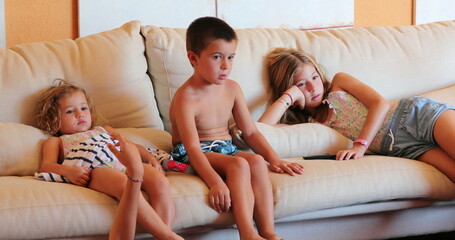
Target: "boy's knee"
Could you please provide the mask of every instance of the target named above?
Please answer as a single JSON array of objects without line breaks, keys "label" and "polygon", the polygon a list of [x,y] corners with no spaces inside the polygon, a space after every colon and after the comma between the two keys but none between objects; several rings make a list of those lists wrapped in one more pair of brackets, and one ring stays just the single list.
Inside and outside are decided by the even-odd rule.
[{"label": "boy's knee", "polygon": [[237,156],[235,156],[229,161],[229,165],[228,168],[232,170],[241,171],[249,171],[249,167],[250,169],[248,162],[245,158]]},{"label": "boy's knee", "polygon": [[255,169],[267,167],[266,161],[265,160],[262,156],[257,154],[253,154],[247,159],[249,164],[250,168]]}]

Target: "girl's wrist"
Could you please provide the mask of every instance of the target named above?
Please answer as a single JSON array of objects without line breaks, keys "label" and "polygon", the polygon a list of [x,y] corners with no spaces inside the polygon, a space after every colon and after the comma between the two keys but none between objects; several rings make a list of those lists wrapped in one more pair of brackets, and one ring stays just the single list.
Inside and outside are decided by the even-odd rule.
[{"label": "girl's wrist", "polygon": [[289,92],[284,92],[283,95],[284,97],[286,95],[290,100],[290,105],[293,105],[294,103],[294,98],[292,96]]},{"label": "girl's wrist", "polygon": [[358,144],[363,145],[367,150],[369,146],[369,144],[367,140],[358,138],[359,139],[354,140],[353,142],[354,144]]},{"label": "girl's wrist", "polygon": [[283,94],[277,101],[281,103],[287,107],[287,108],[291,106],[292,105],[292,101],[290,101],[290,98],[286,95]]}]

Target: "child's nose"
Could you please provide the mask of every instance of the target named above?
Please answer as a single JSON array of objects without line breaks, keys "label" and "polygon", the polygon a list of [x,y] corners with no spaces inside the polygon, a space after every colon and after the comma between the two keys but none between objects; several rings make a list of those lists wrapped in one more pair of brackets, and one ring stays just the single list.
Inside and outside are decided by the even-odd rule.
[{"label": "child's nose", "polygon": [[229,64],[228,60],[224,59],[222,62],[221,67],[221,69],[228,69],[229,65]]},{"label": "child's nose", "polygon": [[82,111],[78,110],[76,110],[76,117],[78,118],[82,118],[84,115]]}]

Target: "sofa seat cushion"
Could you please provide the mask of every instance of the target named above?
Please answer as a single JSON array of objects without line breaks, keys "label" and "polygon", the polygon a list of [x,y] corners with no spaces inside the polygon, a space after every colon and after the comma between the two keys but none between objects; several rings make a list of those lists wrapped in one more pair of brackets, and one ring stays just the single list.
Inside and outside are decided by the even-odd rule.
[{"label": "sofa seat cushion", "polygon": [[361,159],[345,161],[327,160],[311,160],[289,159],[289,161],[302,162],[306,168],[304,174],[292,177],[282,174],[271,173],[271,177],[275,196],[275,217],[280,218],[295,214],[323,209],[327,209],[364,203],[385,201],[395,199],[414,199],[418,198],[444,200],[455,199],[455,184],[443,174],[432,166],[418,161],[401,158],[372,155],[368,155]]},{"label": "sofa seat cushion", "polygon": [[[109,232],[117,206],[117,201],[106,195],[90,189],[76,186],[77,185],[40,181],[30,177],[0,177],[0,223],[1,239],[41,239],[80,236],[85,236],[105,234]],[[20,227],[16,226],[20,223]]]},{"label": "sofa seat cushion", "polygon": [[[299,161],[305,165],[305,174],[296,176],[282,174],[270,173],[275,198],[275,218],[282,218],[315,211],[359,204],[385,201],[393,199],[418,199],[449,200],[455,198],[455,185],[444,175],[432,167],[419,161],[381,156],[368,156],[362,159],[347,161],[289,159],[289,161]],[[86,235],[105,235],[109,232],[118,202],[109,196],[89,189],[68,184],[39,181],[29,177],[0,177],[0,217],[0,232],[5,233],[1,237],[27,239],[45,237],[66,237]],[[234,225],[234,220],[231,212],[219,214],[208,206],[208,187],[199,177],[180,173],[168,172],[168,178],[172,186],[171,190],[176,207],[176,216],[173,229],[193,228],[198,226],[213,227]],[[20,223],[26,228],[26,232],[19,231],[13,224]]]}]

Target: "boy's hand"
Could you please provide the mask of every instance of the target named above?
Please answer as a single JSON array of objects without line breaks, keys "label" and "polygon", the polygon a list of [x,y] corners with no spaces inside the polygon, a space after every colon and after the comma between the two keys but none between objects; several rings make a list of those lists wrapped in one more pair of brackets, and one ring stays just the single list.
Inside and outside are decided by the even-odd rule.
[{"label": "boy's hand", "polygon": [[[127,169],[131,177],[138,179],[142,179],[144,170],[143,169],[142,160],[139,152],[135,144],[131,142],[126,139],[121,135],[115,131],[110,131],[111,139],[119,141],[115,145],[109,144],[107,145],[112,152],[118,159]],[[120,145],[120,151],[115,147]]]},{"label": "boy's hand", "polygon": [[72,183],[76,185],[86,187],[90,179],[90,175],[91,171],[89,168],[87,168],[76,166],[68,166],[68,171],[65,175],[66,178]]},{"label": "boy's hand", "polygon": [[282,173],[287,173],[292,176],[293,176],[296,174],[303,174],[304,170],[304,166],[302,164],[298,163],[289,162],[282,160],[278,160],[270,164],[270,168],[273,172]]},{"label": "boy's hand", "polygon": [[223,182],[223,184],[216,185],[210,188],[209,195],[209,202],[212,208],[216,210],[218,213],[225,212],[229,211],[231,205],[230,192],[227,186]]}]

